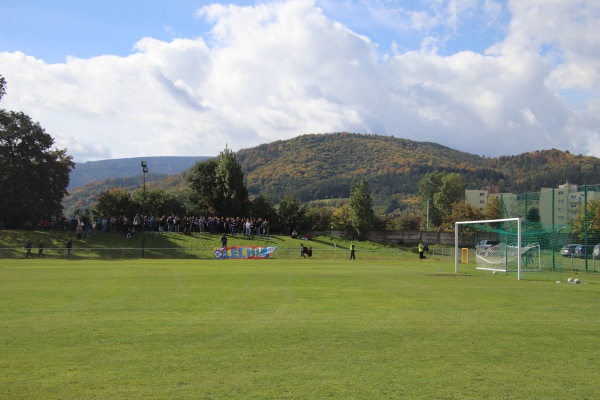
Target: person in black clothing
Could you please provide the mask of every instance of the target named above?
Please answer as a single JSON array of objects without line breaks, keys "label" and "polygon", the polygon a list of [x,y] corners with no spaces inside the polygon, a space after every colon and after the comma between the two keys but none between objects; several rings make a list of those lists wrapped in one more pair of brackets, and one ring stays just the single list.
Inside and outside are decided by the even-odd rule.
[{"label": "person in black clothing", "polygon": [[72,256],[72,252],[71,254],[72,248],[72,241],[73,240],[69,239],[66,246],[67,250],[67,256],[70,257]]},{"label": "person in black clothing", "polygon": [[225,233],[222,235],[221,242],[222,247],[227,247],[227,237]]},{"label": "person in black clothing", "polygon": [[40,239],[38,246],[38,254],[40,258],[45,258],[45,255],[43,254],[44,248],[44,244],[42,240]]},{"label": "person in black clothing", "polygon": [[33,256],[31,252],[32,246],[31,240],[28,239],[25,246],[26,252],[25,258],[29,258],[29,257],[33,258]]}]

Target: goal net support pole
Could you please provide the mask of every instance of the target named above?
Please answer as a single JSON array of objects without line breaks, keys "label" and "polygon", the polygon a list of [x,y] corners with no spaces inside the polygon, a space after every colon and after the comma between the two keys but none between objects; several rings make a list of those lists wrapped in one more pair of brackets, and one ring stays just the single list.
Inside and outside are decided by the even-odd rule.
[{"label": "goal net support pole", "polygon": [[517,265],[517,272],[518,280],[521,280],[522,276],[522,270],[521,257],[522,253],[521,242],[521,218],[509,218],[505,219],[482,220],[476,221],[461,221],[455,222],[455,273],[458,273],[459,253],[459,229],[460,225],[473,224],[495,223],[502,222],[517,222],[517,246],[518,250]]}]

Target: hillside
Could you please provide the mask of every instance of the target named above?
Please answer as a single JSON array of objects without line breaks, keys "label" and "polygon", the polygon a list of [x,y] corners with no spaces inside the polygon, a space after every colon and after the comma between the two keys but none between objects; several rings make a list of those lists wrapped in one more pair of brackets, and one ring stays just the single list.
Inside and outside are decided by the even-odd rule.
[{"label": "hillside", "polygon": [[210,157],[143,157],[94,161],[90,161],[83,163],[76,163],[75,168],[70,175],[70,179],[69,190],[94,181],[100,181],[105,179],[120,178],[135,176],[141,174],[141,168],[140,164],[142,160],[147,160],[151,173],[170,175],[177,174],[190,168],[197,162],[203,161]]},{"label": "hillside", "polygon": [[494,183],[507,177],[498,171],[489,169],[485,158],[451,149],[434,143],[413,141],[386,136],[338,133],[321,135],[306,135],[284,141],[279,141],[239,151],[237,155],[246,174],[248,188],[253,195],[265,190],[276,202],[285,194],[295,193],[302,201],[317,199],[348,197],[352,181],[363,177],[367,178],[376,200],[396,195],[415,194],[420,180],[427,173],[443,171],[457,172],[465,175],[467,181],[479,186]]},{"label": "hillside", "polygon": [[[394,209],[406,199],[417,194],[419,181],[428,173],[445,171],[459,173],[464,176],[468,189],[478,189],[490,185],[498,185],[503,192],[519,193],[539,190],[543,187],[554,187],[566,181],[577,184],[600,182],[600,158],[576,155],[553,149],[496,158],[489,158],[458,151],[435,143],[419,142],[387,136],[336,133],[332,134],[310,134],[287,140],[278,141],[239,151],[237,155],[245,174],[249,191],[254,196],[264,191],[276,203],[285,195],[294,195],[304,202],[327,199],[348,198],[353,179],[365,177],[368,181],[374,197],[374,204],[384,209]],[[94,183],[72,191],[72,196],[79,199],[76,203],[79,208],[88,207],[100,191],[113,187],[125,187],[131,190],[141,187],[141,175],[130,179],[121,181],[113,179]],[[162,179],[158,176],[147,180],[151,187],[179,190],[185,186],[184,172]],[[74,202],[68,198],[64,201],[72,208]]]}]

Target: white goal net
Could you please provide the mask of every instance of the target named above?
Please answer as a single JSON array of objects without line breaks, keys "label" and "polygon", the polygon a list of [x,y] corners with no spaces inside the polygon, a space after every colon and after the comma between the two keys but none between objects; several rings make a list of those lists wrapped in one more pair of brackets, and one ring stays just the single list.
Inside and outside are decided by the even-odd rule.
[{"label": "white goal net", "polygon": [[[459,251],[467,250],[467,260],[469,252],[469,243],[468,239],[473,240],[483,232],[487,235],[487,239],[479,241],[475,247],[476,269],[481,269],[497,271],[517,271],[518,280],[521,279],[522,267],[525,263],[523,255],[529,264],[533,266],[533,255],[536,250],[536,243],[522,247],[521,218],[509,218],[503,219],[472,221],[461,221],[455,223],[455,272],[458,272],[459,260]],[[539,245],[537,245],[538,257],[536,257],[539,263]]]},{"label": "white goal net", "polygon": [[541,270],[540,246],[538,243],[528,244],[521,247],[519,252],[519,247],[505,243],[501,243],[484,249],[476,249],[476,269],[497,271],[502,272],[518,272],[518,259],[521,258],[521,271],[532,271]]}]

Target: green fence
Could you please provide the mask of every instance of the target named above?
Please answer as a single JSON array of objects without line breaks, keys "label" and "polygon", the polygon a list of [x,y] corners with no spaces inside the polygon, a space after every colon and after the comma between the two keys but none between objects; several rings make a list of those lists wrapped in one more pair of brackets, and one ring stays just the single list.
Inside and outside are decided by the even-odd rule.
[{"label": "green fence", "polygon": [[[575,185],[567,183],[556,188],[545,188],[538,192],[515,194],[499,194],[501,210],[501,218],[522,218],[522,235],[525,242],[531,243],[536,242],[540,244],[544,253],[544,263],[552,268],[579,271],[596,271],[599,267],[596,260],[600,255],[600,247],[594,255],[593,248],[600,243],[600,185]],[[584,254],[563,256],[560,252],[562,248],[569,245],[581,245]]]}]

